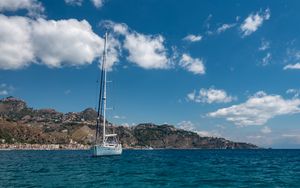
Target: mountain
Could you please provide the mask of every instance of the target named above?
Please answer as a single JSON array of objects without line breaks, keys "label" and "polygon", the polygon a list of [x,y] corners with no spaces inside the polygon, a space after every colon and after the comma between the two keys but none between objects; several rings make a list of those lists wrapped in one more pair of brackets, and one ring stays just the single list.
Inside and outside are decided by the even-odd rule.
[{"label": "mountain", "polygon": [[[8,97],[0,100],[0,142],[9,144],[18,143],[43,144],[59,144],[78,143],[87,145],[92,144],[95,136],[95,122],[97,115],[96,111],[90,107],[80,112],[74,112],[64,113],[58,112],[53,109],[33,109],[28,107],[25,101],[12,97]],[[106,129],[111,132],[117,133],[124,148],[145,148],[149,147],[156,148],[191,148],[214,149],[257,149],[258,147],[252,144],[233,142],[223,138],[209,137],[203,137],[194,132],[179,129],[171,125],[157,125],[149,123],[145,123],[130,127],[113,125],[108,122],[110,126]]]}]

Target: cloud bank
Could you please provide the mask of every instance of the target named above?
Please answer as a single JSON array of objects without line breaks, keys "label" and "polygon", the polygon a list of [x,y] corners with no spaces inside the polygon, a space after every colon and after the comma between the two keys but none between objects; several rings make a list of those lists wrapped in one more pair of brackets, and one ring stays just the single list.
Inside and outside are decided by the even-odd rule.
[{"label": "cloud bank", "polygon": [[167,55],[167,49],[164,45],[164,37],[161,35],[146,35],[135,31],[130,29],[126,24],[122,24],[116,23],[109,21],[104,22],[105,27],[111,28],[117,35],[121,35],[125,38],[123,42],[123,48],[128,51],[128,55],[127,60],[145,69],[165,69],[170,68],[170,61]]},{"label": "cloud bank", "polygon": [[299,107],[300,103],[300,99],[295,98],[291,99],[285,99],[278,95],[269,95],[262,91],[261,91],[250,97],[247,101],[238,105],[234,105],[230,107],[220,109],[214,112],[208,114],[209,117],[215,117],[224,118],[228,121],[232,122],[236,125],[240,126],[257,125],[263,125],[269,120],[277,116],[283,115],[287,115],[291,114],[300,113],[300,109]]},{"label": "cloud bank", "polygon": [[42,4],[39,1],[35,0],[1,0],[0,3],[0,12],[14,11],[21,10],[27,10],[29,16],[36,17],[37,17],[41,16],[44,12],[44,8]]},{"label": "cloud bank", "polygon": [[92,63],[94,59],[100,56],[103,48],[103,39],[93,32],[89,23],[85,20],[79,21],[75,19],[61,20],[46,20],[41,18],[34,20],[24,17],[14,16],[8,17],[0,14],[0,26],[0,54],[2,54],[0,58],[0,69],[6,70],[23,68],[33,63],[43,64],[49,67],[60,67],[64,65],[69,66],[78,66]]}]

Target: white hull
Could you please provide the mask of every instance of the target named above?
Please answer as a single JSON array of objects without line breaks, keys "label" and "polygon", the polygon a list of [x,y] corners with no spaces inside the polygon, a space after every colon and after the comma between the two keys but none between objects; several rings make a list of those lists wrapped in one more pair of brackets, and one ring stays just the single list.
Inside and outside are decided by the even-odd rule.
[{"label": "white hull", "polygon": [[115,145],[111,145],[113,146],[107,145],[108,146],[99,145],[95,145],[91,147],[93,148],[91,148],[93,156],[104,156],[117,155],[121,155],[122,153],[122,148],[121,144],[117,144]]}]

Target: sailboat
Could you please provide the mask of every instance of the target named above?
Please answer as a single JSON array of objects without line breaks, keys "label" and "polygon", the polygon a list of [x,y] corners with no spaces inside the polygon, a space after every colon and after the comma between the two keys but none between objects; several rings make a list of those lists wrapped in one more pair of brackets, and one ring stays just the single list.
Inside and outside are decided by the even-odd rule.
[{"label": "sailboat", "polygon": [[[92,147],[91,148],[93,157],[94,156],[98,156],[117,155],[121,155],[122,153],[122,146],[119,142],[118,139],[117,134],[107,134],[106,131],[106,109],[107,111],[106,104],[107,98],[106,94],[107,74],[107,66],[106,62],[107,50],[107,41],[108,35],[106,31],[105,36],[104,47],[101,74],[99,97],[99,99],[97,112],[96,129],[96,134],[94,143]],[[103,129],[102,134],[102,140],[100,134],[101,126],[101,124]]]}]

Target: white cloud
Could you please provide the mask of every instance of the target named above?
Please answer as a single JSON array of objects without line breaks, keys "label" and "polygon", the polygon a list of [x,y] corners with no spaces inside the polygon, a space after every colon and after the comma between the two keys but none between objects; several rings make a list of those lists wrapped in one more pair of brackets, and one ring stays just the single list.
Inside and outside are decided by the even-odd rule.
[{"label": "white cloud", "polygon": [[15,17],[7,17],[3,15],[0,15],[0,55],[0,69],[8,70],[9,69],[17,69],[22,68],[27,66],[34,60],[34,56],[33,45],[31,41],[31,33],[30,20],[26,18],[14,16]]},{"label": "white cloud", "polygon": [[300,50],[294,49],[287,49],[287,55],[290,56],[295,60],[300,60]]},{"label": "white cloud", "polygon": [[81,6],[83,1],[84,0],[65,0],[65,3],[69,5],[77,6]]},{"label": "white cloud", "polygon": [[191,42],[195,42],[200,41],[202,40],[202,36],[201,35],[197,35],[189,34],[191,35],[187,35],[187,36],[183,38],[183,40]]},{"label": "white cloud", "polygon": [[121,124],[121,125],[125,127],[129,127],[136,126],[136,123],[131,123],[131,124],[126,122]]},{"label": "white cloud", "polygon": [[260,147],[267,148],[273,147],[274,141],[276,142],[276,138],[277,140],[279,136],[277,136],[275,132],[275,134],[267,133],[263,133],[261,130],[260,133],[259,133],[252,135],[240,135],[238,136],[238,140],[240,140],[244,142],[246,141],[246,142],[254,144]]},{"label": "white cloud", "polygon": [[161,35],[157,36],[149,36],[137,33],[132,33],[128,35],[127,35],[125,40],[124,43],[124,48],[128,50],[129,52],[128,60],[132,62],[137,64],[139,66],[146,69],[164,69],[169,67],[168,63],[168,59],[166,55],[166,50],[163,44],[164,40],[164,39]]},{"label": "white cloud", "polygon": [[284,59],[284,63],[287,65],[283,67],[284,70],[295,69],[300,69],[300,50],[293,48],[287,48],[286,53],[286,57]]},{"label": "white cloud", "polygon": [[119,58],[121,54],[121,50],[122,51],[120,42],[111,35],[108,36],[107,54],[107,62],[106,60],[107,65],[106,67],[108,71],[111,71],[116,64],[117,63],[119,62]]},{"label": "white cloud", "polygon": [[270,119],[277,116],[281,115],[285,115],[299,113],[300,111],[299,104],[300,106],[300,99],[284,99],[279,95],[267,95],[265,92],[261,91],[250,97],[245,103],[243,103],[238,105],[234,105],[230,107],[220,109],[214,112],[209,113],[208,116],[213,117],[224,117],[228,121],[232,122],[239,126],[258,125],[262,125],[266,123]]},{"label": "white cloud", "polygon": [[213,16],[212,14],[209,14],[205,21],[204,21],[203,25],[206,30],[206,34],[209,35],[213,34],[213,33],[210,29],[211,24],[210,23]]},{"label": "white cloud", "polygon": [[253,13],[248,16],[241,25],[240,28],[242,32],[243,36],[247,36],[251,34],[257,30],[263,23],[264,21],[269,19],[270,17],[270,11],[271,10],[267,9],[263,12],[261,11],[254,14]]},{"label": "white cloud", "polygon": [[250,135],[248,136],[247,137],[247,138],[252,139],[260,139],[264,138],[260,135]]},{"label": "white cloud", "polygon": [[194,132],[195,130],[195,125],[190,121],[182,121],[177,124],[178,126],[178,128],[185,130]]},{"label": "white cloud", "polygon": [[195,101],[196,97],[196,91],[195,90],[192,92],[187,94],[187,99],[191,101]]},{"label": "white cloud", "polygon": [[177,46],[171,46],[171,52],[172,50],[171,54],[172,54],[170,58],[169,59],[172,63],[170,64],[175,65],[174,61],[175,62],[178,62],[178,58],[179,59],[181,55],[179,51]]},{"label": "white cloud", "polygon": [[285,70],[292,69],[300,69],[300,63],[295,63],[297,64],[290,64],[286,65],[283,69]]},{"label": "white cloud", "polygon": [[130,127],[129,123],[122,123],[121,125],[125,127]]},{"label": "white cloud", "polygon": [[0,92],[0,96],[3,95],[8,95],[8,91],[4,89],[3,91],[1,88]]},{"label": "white cloud", "polygon": [[263,134],[268,134],[272,132],[271,128],[270,128],[267,126],[266,126],[262,128],[261,131]]},{"label": "white cloud", "polygon": [[[86,20],[79,21],[75,19],[61,20],[46,20],[41,18],[34,20],[28,18],[15,16],[8,17],[0,14],[0,26],[0,69],[8,70],[9,69],[18,69],[23,68],[33,63],[45,64],[49,67],[74,66],[79,66],[89,64],[102,55],[103,47],[103,39],[93,32],[90,24]],[[109,55],[111,56],[108,63],[112,66],[114,62],[118,61],[118,54],[116,48],[117,42],[112,41],[109,45]]]},{"label": "white cloud", "polygon": [[269,65],[270,61],[271,61],[272,57],[271,53],[267,53],[265,57],[263,57],[261,64],[262,66],[266,66]]},{"label": "white cloud", "polygon": [[217,29],[217,33],[219,34],[226,31],[227,30],[235,26],[237,24],[224,24]]},{"label": "white cloud", "polygon": [[262,40],[261,42],[261,46],[259,48],[260,51],[264,51],[270,48],[270,42],[265,40]]},{"label": "white cloud", "polygon": [[11,94],[11,93],[14,89],[14,87],[10,85],[8,85],[4,83],[3,83],[1,84],[0,85],[0,96],[8,95]]},{"label": "white cloud", "polygon": [[289,89],[285,92],[288,94],[292,94],[295,96],[292,96],[296,98],[300,96],[300,89]]},{"label": "white cloud", "polygon": [[22,9],[24,9],[28,11],[28,15],[33,17],[40,16],[44,12],[44,8],[40,2],[36,0],[1,0],[0,3],[0,12],[11,11],[16,11]]},{"label": "white cloud", "polygon": [[96,8],[99,8],[103,6],[104,2],[104,0],[91,0],[91,1]]},{"label": "white cloud", "polygon": [[145,69],[166,69],[170,67],[170,62],[167,56],[167,50],[164,45],[164,40],[163,36],[159,35],[153,36],[155,35],[145,35],[129,29],[126,24],[122,24],[114,23],[110,21],[106,21],[104,24],[108,27],[112,28],[114,32],[125,37],[124,41],[123,46],[129,53],[127,59],[131,62]]},{"label": "white cloud", "polygon": [[120,34],[125,36],[129,34],[129,30],[128,32],[129,29],[127,25],[125,24],[115,23],[111,21],[108,21],[104,22],[104,25],[107,27],[111,27],[115,33]]},{"label": "white cloud", "polygon": [[207,131],[201,130],[203,131],[196,131],[196,132],[199,136],[206,137],[221,137],[221,134],[217,133],[219,132],[213,131]]},{"label": "white cloud", "polygon": [[208,104],[215,103],[227,103],[232,101],[236,98],[227,94],[225,90],[220,89],[208,88],[210,89],[201,88],[198,94],[196,94],[196,91],[194,91],[188,94],[187,97],[188,100],[193,101],[199,103],[210,103]]},{"label": "white cloud", "polygon": [[294,131],[289,131],[288,133],[284,133],[280,135],[282,139],[283,140],[279,140],[281,141],[281,145],[290,145],[289,149],[290,148],[294,148],[296,146],[297,150],[299,148],[300,140],[300,135],[298,131],[296,130],[292,130]]},{"label": "white cloud", "polygon": [[[81,6],[84,0],[64,0],[66,4],[76,6]],[[104,0],[90,0],[93,5],[97,8],[101,8],[104,4]]]},{"label": "white cloud", "polygon": [[55,20],[49,20],[39,19],[32,23],[32,34],[33,36],[32,41],[35,53],[38,59],[39,59],[45,64],[50,67],[60,67],[63,65],[74,66],[78,66],[92,63],[94,59],[100,55],[103,49],[103,40],[97,35],[93,32],[91,27],[89,23],[85,20],[81,21],[74,19],[54,21]]},{"label": "white cloud", "polygon": [[182,121],[177,124],[177,126],[180,130],[181,129],[188,131],[194,132],[198,134],[199,136],[206,137],[221,137],[221,136],[218,132],[214,131],[206,131],[202,130],[202,131],[197,130],[195,125],[190,121]]},{"label": "white cloud", "polygon": [[[193,58],[189,55],[184,53],[179,57],[176,47],[172,47],[173,54],[170,58],[167,53],[167,49],[164,45],[164,40],[163,36],[159,35],[145,35],[137,32],[129,28],[126,24],[121,23],[115,23],[111,21],[105,21],[100,24],[107,28],[113,29],[114,34],[124,37],[123,48],[129,52],[127,59],[131,62],[145,69],[163,69],[172,68],[175,61],[179,61],[179,65],[188,71],[197,74],[205,74],[205,68],[202,59],[197,58]],[[199,40],[199,36],[194,36],[189,39],[195,40]]]},{"label": "white cloud", "polygon": [[283,134],[280,136],[285,137],[296,138],[300,139],[300,134],[291,134],[287,133],[289,134]]},{"label": "white cloud", "polygon": [[194,58],[187,54],[183,54],[181,58],[179,63],[181,67],[182,67],[188,71],[191,72],[195,74],[205,74],[205,67],[202,59]]},{"label": "white cloud", "polygon": [[124,116],[114,115],[113,118],[116,119],[126,119],[126,117]]}]

